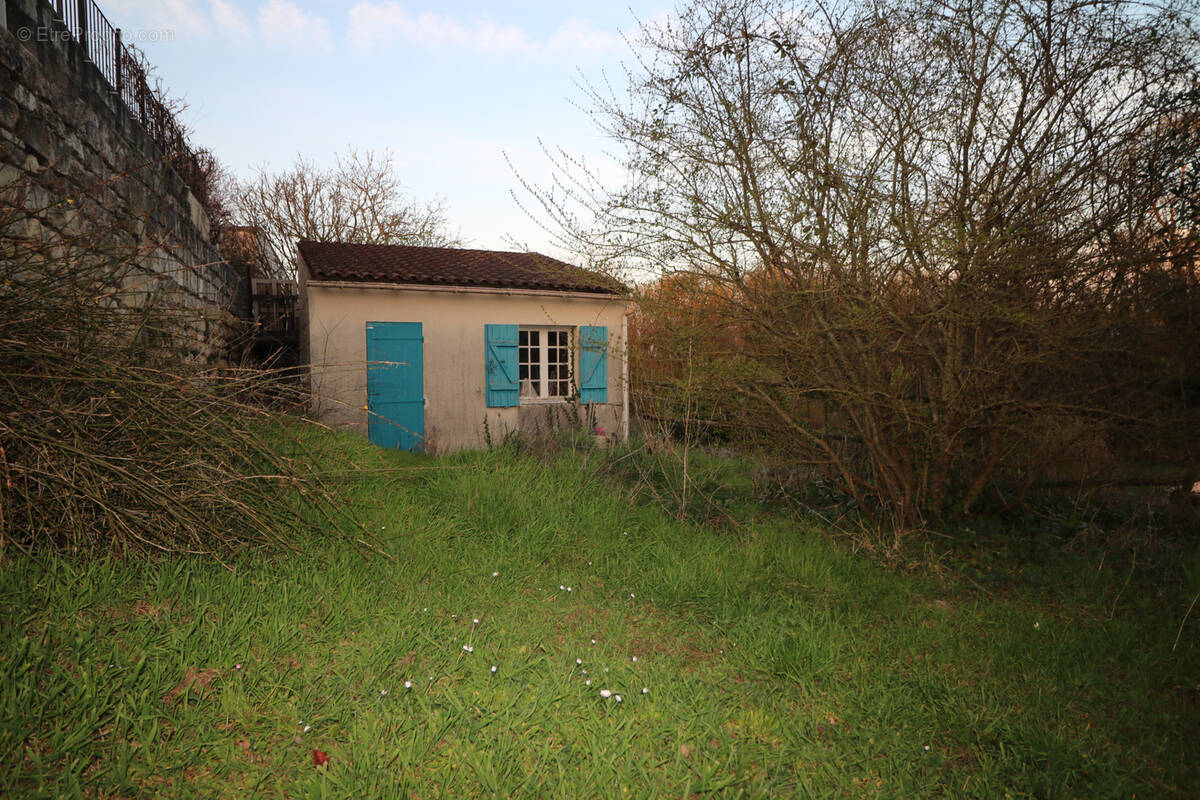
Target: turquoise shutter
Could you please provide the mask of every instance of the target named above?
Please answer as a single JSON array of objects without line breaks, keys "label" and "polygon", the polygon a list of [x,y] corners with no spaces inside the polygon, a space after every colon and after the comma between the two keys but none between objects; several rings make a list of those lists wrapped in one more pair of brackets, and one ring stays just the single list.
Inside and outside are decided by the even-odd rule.
[{"label": "turquoise shutter", "polygon": [[580,401],[585,404],[607,402],[607,328],[603,326],[580,326],[580,371],[581,375],[580,386]]},{"label": "turquoise shutter", "polygon": [[511,407],[519,405],[518,364],[518,325],[487,324],[485,328],[486,378],[486,407]]}]

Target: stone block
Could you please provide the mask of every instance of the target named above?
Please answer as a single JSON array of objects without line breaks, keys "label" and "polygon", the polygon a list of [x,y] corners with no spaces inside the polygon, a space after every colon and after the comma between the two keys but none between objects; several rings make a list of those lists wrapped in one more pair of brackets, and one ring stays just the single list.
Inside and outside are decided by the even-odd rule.
[{"label": "stone block", "polygon": [[11,130],[15,127],[22,113],[19,106],[11,97],[0,95],[0,126],[5,128]]},{"label": "stone block", "polygon": [[[207,214],[141,126],[108,87],[94,66],[80,58],[77,46],[70,42],[18,44],[11,32],[0,27],[0,144],[0,180],[0,187],[23,183],[36,187],[24,197],[27,208],[40,210],[40,218],[31,219],[30,235],[41,236],[55,230],[74,235],[95,231],[115,244],[143,247],[152,242],[163,242],[163,249],[145,262],[152,275],[143,276],[141,282],[149,292],[168,291],[178,295],[183,306],[195,309],[185,324],[205,340],[200,349],[209,354],[226,336],[224,319],[244,277],[211,267],[220,262]],[[40,25],[49,8],[38,0],[0,0],[26,24]]]}]

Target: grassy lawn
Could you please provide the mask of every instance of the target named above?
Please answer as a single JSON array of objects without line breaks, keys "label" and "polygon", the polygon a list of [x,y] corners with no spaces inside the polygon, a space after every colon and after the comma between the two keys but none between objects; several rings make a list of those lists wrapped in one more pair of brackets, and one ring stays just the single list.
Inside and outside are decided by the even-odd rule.
[{"label": "grassy lawn", "polygon": [[[690,797],[1194,797],[1200,794],[1200,625],[1190,620],[1172,649],[1189,597],[1178,581],[1167,587],[1126,558],[1057,554],[999,580],[967,579],[950,556],[907,568],[881,566],[796,516],[744,513],[745,524],[717,529],[683,523],[597,479],[585,456],[568,453],[548,462],[499,451],[432,460],[382,452],[348,436],[294,432],[342,474],[346,502],[377,535],[390,558],[308,532],[298,532],[295,556],[247,555],[228,565],[179,557],[121,563],[7,556],[0,570],[0,750],[0,796],[168,797]],[[314,766],[314,749],[328,755],[328,764]]]}]

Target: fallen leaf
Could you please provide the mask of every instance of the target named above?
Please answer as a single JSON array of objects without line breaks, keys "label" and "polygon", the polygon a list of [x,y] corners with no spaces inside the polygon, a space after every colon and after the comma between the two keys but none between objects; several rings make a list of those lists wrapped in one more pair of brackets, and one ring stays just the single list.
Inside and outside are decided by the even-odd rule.
[{"label": "fallen leaf", "polygon": [[321,750],[317,749],[312,749],[312,757],[314,766],[319,767],[328,764],[329,760],[328,754]]}]

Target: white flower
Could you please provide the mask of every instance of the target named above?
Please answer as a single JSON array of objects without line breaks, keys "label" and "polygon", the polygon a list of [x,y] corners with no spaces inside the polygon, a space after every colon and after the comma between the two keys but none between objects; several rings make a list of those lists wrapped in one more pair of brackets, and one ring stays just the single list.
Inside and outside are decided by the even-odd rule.
[{"label": "white flower", "polygon": [[588,566],[592,566],[593,564],[593,562],[592,561],[588,561]]},{"label": "white flower", "polygon": [[451,615],[453,620],[457,620],[457,615],[455,614],[453,614]]},{"label": "white flower", "polygon": [[594,638],[590,640],[592,645],[594,645],[596,644],[596,640]]},{"label": "white flower", "polygon": [[647,695],[649,693],[649,689],[647,687],[643,687],[641,691],[643,695]]},{"label": "white flower", "polygon": [[496,665],[492,665],[490,669],[491,673],[494,674],[497,672],[498,667]]},{"label": "white flower", "polygon": [[601,697],[606,699],[610,697],[612,693],[607,689],[601,689],[600,692]]},{"label": "white flower", "polygon": [[567,592],[571,592],[573,587],[567,586],[566,590]]},{"label": "white flower", "polygon": [[424,606],[423,611],[428,612],[429,608]]},{"label": "white flower", "polygon": [[312,726],[310,725],[305,725],[302,732],[306,733],[310,731]]},{"label": "white flower", "polygon": [[565,586],[561,584],[560,583],[559,588],[560,591],[565,590]]},{"label": "white flower", "polygon": [[623,700],[622,696],[618,693],[613,699],[618,703],[622,702]]},{"label": "white flower", "polygon": [[630,599],[635,598],[635,594],[634,593],[630,593]]},{"label": "white flower", "polygon": [[576,664],[578,665],[582,665],[582,660],[581,658],[577,658],[576,660]]},{"label": "white flower", "polygon": [[1040,622],[1035,622],[1033,626],[1035,630],[1040,628]]},{"label": "white flower", "polygon": [[582,669],[581,672],[586,675],[589,672],[585,669]]},{"label": "white flower", "polygon": [[635,655],[633,656],[632,657],[632,662],[636,662],[635,663],[638,661],[638,657]]},{"label": "white flower", "polygon": [[411,680],[405,680],[404,685],[405,689],[411,690],[412,689],[414,684]]},{"label": "white flower", "polygon": [[925,752],[930,750],[930,746],[926,744],[924,747]]},{"label": "white flower", "polygon": [[380,691],[380,695],[382,696],[386,696],[387,694],[387,690],[385,689],[381,689]]},{"label": "white flower", "polygon": [[591,681],[592,680],[588,679],[585,682],[586,687],[591,685]]},{"label": "white flower", "polygon": [[236,663],[234,667],[236,671],[237,670],[241,670],[242,668],[242,664],[240,663]]},{"label": "white flower", "polygon": [[473,651],[473,646],[467,644],[462,645],[462,650],[468,653],[472,653]]},{"label": "white flower", "polygon": [[492,577],[494,578],[499,576],[499,571],[495,571],[492,573]]},{"label": "white flower", "polygon": [[474,625],[478,625],[480,623],[480,619],[478,618],[473,618],[473,623]]}]

